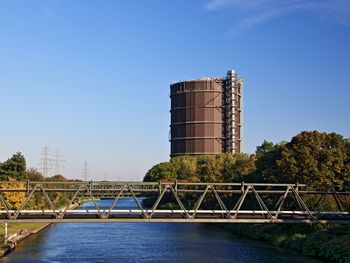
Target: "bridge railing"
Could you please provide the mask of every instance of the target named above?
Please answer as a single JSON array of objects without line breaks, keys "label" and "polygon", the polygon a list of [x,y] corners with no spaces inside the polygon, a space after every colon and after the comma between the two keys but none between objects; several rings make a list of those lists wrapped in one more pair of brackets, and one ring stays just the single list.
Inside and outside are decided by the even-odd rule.
[{"label": "bridge railing", "polygon": [[[0,182],[0,222],[40,221],[51,222],[83,222],[99,221],[136,222],[140,221],[153,222],[201,222],[292,223],[350,223],[350,191],[329,187],[323,190],[314,190],[303,184],[236,183],[215,183],[159,182],[109,182],[105,181],[71,182],[27,182]],[[134,202],[133,208],[126,208],[119,205],[121,200],[126,197]],[[97,201],[102,198],[112,199],[106,206]],[[12,202],[16,195],[20,195],[23,200]],[[84,202],[90,206],[76,207]]]}]

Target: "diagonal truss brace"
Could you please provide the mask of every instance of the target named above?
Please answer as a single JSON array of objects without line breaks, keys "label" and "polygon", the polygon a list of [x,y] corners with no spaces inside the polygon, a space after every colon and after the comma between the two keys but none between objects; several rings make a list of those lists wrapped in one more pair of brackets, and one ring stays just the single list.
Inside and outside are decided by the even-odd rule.
[{"label": "diagonal truss brace", "polygon": [[[65,215],[67,210],[71,207],[74,201],[78,195],[84,187],[84,185],[80,185],[80,186],[76,191],[73,196],[69,201],[67,205],[62,212],[60,212],[57,216],[58,219],[63,219]],[[85,191],[87,191],[86,189]]]},{"label": "diagonal truss brace", "polygon": [[136,203],[138,207],[141,211],[141,213],[142,217],[147,218],[148,218],[148,216],[145,212],[142,206],[136,196],[131,186],[128,184],[127,186],[129,191],[132,196],[132,197]]},{"label": "diagonal truss brace", "polygon": [[262,210],[266,211],[268,215],[269,218],[272,219],[273,219],[273,217],[271,213],[256,190],[254,186],[251,186],[251,188],[259,205],[261,209]]},{"label": "diagonal truss brace", "polygon": [[205,190],[199,198],[196,203],[193,209],[194,211],[190,217],[193,219],[194,219],[197,212],[204,199],[204,198],[206,195],[210,187],[210,185],[207,185]]},{"label": "diagonal truss brace", "polygon": [[210,185],[212,191],[221,208],[221,209],[226,211],[226,216],[227,218],[231,218],[231,219],[233,218],[230,213],[230,212],[227,208],[217,192],[213,185]]},{"label": "diagonal truss brace", "polygon": [[[162,189],[156,200],[151,209],[151,211],[148,215],[148,218],[152,218],[153,214],[154,216],[155,211],[157,208],[159,204],[167,190],[168,188],[169,190],[169,185],[166,185],[163,190]],[[159,189],[161,189],[160,187]]]},{"label": "diagonal truss brace", "polygon": [[290,186],[287,186],[287,188],[283,195],[280,198],[276,204],[275,209],[276,212],[273,218],[275,220],[279,219],[278,218],[278,214],[279,215],[282,209],[282,207],[287,197],[290,192],[291,188]]},{"label": "diagonal truss brace", "polygon": [[172,186],[173,185],[169,185],[169,187],[176,200],[178,204],[185,214],[186,218],[191,218],[191,217],[181,201],[179,197],[176,192]]},{"label": "diagonal truss brace", "polygon": [[251,186],[247,186],[245,190],[244,189],[244,184],[242,188],[242,193],[239,199],[235,205],[233,209],[234,210],[236,210],[234,216],[233,214],[233,219],[236,219],[239,212],[248,193],[251,188]]},{"label": "diagonal truss brace", "polygon": [[311,219],[317,219],[312,214],[308,208],[305,203],[302,199],[299,194],[296,190],[294,186],[292,186],[290,187],[301,209],[303,209],[307,212]]},{"label": "diagonal truss brace", "polygon": [[109,209],[108,212],[103,215],[103,218],[108,218],[111,213],[112,209],[116,206],[116,204],[120,198],[125,189],[125,186],[123,186],[121,190],[119,192],[115,199],[113,200],[112,204]]},{"label": "diagonal truss brace", "polygon": [[11,218],[11,214],[9,210],[9,208],[6,202],[6,201],[3,196],[1,192],[0,194],[0,200],[3,206],[6,211],[8,219],[9,218]]},{"label": "diagonal truss brace", "polygon": [[14,214],[15,215],[11,216],[11,219],[16,219],[22,210],[24,210],[24,209],[27,205],[29,201],[32,197],[34,193],[39,186],[39,184],[36,184],[33,188],[29,193],[26,199],[20,207]]}]

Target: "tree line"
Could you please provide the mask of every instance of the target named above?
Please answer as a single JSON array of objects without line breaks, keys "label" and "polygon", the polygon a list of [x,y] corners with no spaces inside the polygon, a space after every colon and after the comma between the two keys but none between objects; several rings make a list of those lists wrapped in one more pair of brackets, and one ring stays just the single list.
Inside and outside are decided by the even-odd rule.
[{"label": "tree line", "polygon": [[[11,157],[11,158],[0,164],[0,181],[7,182],[11,182],[11,184],[5,184],[7,183],[0,184],[0,189],[13,188],[26,188],[26,184],[22,182],[29,180],[37,182],[65,182],[70,180],[61,175],[55,175],[51,177],[44,177],[40,172],[33,168],[27,169],[25,157],[19,152],[18,152]],[[2,194],[6,202],[10,209],[18,209],[22,205],[26,198],[26,193],[22,192],[4,192]],[[27,206],[28,209],[47,209],[50,207],[42,193],[37,192],[32,197]],[[58,208],[67,204],[69,199],[72,195],[71,193],[56,193],[50,192],[48,195],[54,206]],[[54,186],[61,187],[65,187],[65,185],[59,183]],[[3,208],[3,204],[0,202],[0,208]]]},{"label": "tree line", "polygon": [[189,156],[180,156],[172,158],[167,162],[163,162],[155,165],[145,174],[144,181],[172,181],[177,180],[191,182],[242,182],[297,183],[304,183],[315,188],[322,188],[333,185],[341,186],[350,186],[350,140],[345,138],[341,135],[334,133],[324,133],[316,131],[303,131],[291,139],[291,141],[286,141],[275,144],[271,142],[265,141],[256,148],[255,154],[242,154],[244,153],[233,154],[225,153],[217,155]]}]

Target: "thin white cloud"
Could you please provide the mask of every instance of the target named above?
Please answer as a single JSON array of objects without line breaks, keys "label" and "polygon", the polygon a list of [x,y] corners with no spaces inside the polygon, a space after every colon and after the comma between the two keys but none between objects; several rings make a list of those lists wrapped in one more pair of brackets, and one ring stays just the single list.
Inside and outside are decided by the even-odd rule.
[{"label": "thin white cloud", "polygon": [[229,2],[232,2],[229,0],[215,0],[213,1],[212,1],[206,4],[206,9],[209,10],[214,10],[219,9],[226,6]]},{"label": "thin white cloud", "polygon": [[212,1],[207,3],[206,8],[207,10],[211,11],[215,10],[219,10],[223,8],[233,7],[245,10],[243,9],[257,8],[272,1],[273,0],[244,0],[246,1],[238,0],[214,0]]},{"label": "thin white cloud", "polygon": [[314,7],[317,12],[318,10],[322,17],[330,17],[343,24],[349,25],[350,23],[350,1],[348,0],[334,0],[332,1],[327,1],[320,3]]},{"label": "thin white cloud", "polygon": [[232,13],[234,18],[237,18],[232,27],[228,32],[228,36],[234,37],[242,32],[273,19],[293,12],[311,12],[316,14],[322,18],[331,19],[335,21],[346,25],[350,25],[350,0],[213,0],[207,3],[206,8],[209,11],[214,12],[214,11],[218,12],[222,10],[230,10]]},{"label": "thin white cloud", "polygon": [[227,36],[231,37],[235,37],[236,36],[240,33],[249,29],[257,25],[277,17],[281,16],[290,11],[288,8],[282,8],[278,9],[274,9],[270,10],[248,17],[242,19],[237,23],[227,32]]}]

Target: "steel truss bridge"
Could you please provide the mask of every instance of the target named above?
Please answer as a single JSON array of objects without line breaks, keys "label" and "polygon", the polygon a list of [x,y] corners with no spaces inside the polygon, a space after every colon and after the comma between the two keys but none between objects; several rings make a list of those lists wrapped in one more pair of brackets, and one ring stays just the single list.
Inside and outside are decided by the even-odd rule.
[{"label": "steel truss bridge", "polygon": [[[350,191],[329,187],[323,190],[313,190],[302,184],[235,183],[195,183],[173,182],[62,182],[0,182],[0,223],[27,222],[175,222],[220,223],[329,223],[350,224]],[[128,208],[118,207],[118,201],[126,197],[131,198],[135,203],[135,208]],[[11,198],[16,193],[22,196],[24,201],[15,210],[11,204]],[[97,200],[101,198],[107,198],[112,200],[109,207],[99,207]],[[38,199],[46,201],[41,209],[31,209]],[[63,207],[55,207],[56,200],[64,197],[67,202]],[[80,201],[80,203],[89,201],[90,207],[73,205]]]}]

